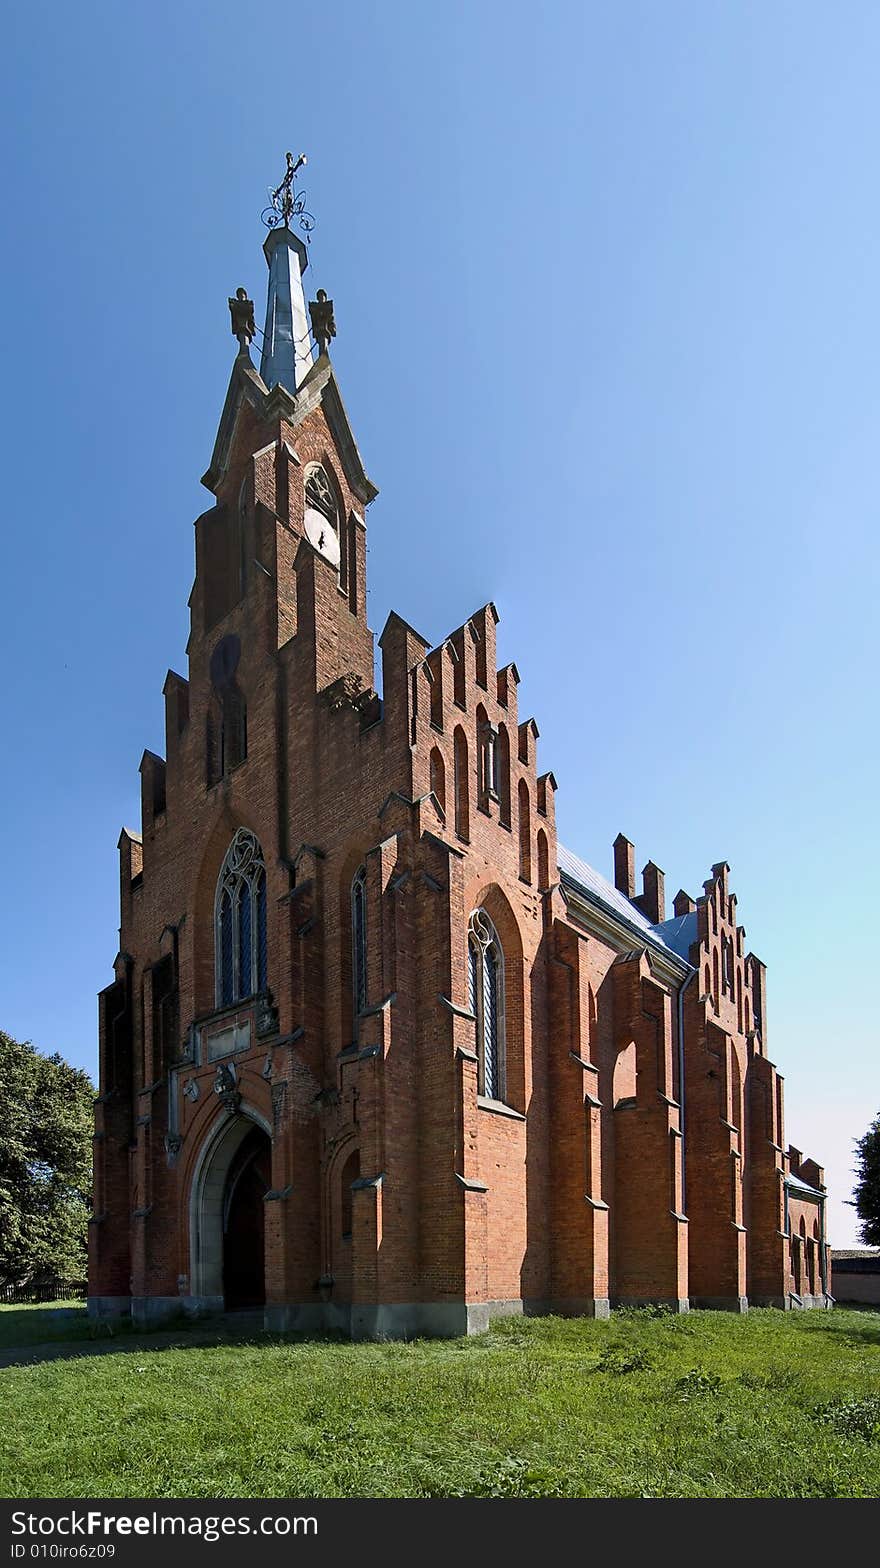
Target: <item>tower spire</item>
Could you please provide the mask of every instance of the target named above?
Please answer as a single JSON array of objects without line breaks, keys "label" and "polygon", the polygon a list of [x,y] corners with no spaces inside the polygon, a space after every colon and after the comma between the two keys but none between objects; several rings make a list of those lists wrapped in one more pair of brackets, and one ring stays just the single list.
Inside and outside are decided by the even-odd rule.
[{"label": "tower spire", "polygon": [[270,194],[270,204],[263,213],[263,221],[270,230],[263,247],[269,269],[268,293],[260,375],[269,390],[278,383],[294,394],[305,378],[313,363],[302,276],[308,264],[307,246],[290,225],[293,218],[307,238],[315,223],[306,209],[304,193],[295,191],[295,180],[298,169],[307,162],[304,154],[295,159],[288,151],[286,173],[280,184]]}]

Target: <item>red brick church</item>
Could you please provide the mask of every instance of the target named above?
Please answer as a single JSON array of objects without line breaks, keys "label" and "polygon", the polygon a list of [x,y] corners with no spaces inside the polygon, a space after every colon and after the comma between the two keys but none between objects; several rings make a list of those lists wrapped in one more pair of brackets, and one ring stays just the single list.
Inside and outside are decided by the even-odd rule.
[{"label": "red brick church", "polygon": [[823,1170],[785,1143],[782,1080],[768,1056],[765,967],[747,948],[726,863],[715,864],[697,899],[679,891],[667,916],[663,874],[650,860],[636,889],[634,845],[617,837],[612,883],[556,841],[554,774],[538,770],[536,721],[517,712],[518,667],[496,665],[496,608],[486,604],[436,643],[392,613],[380,637],[381,696],[365,609],[368,511],[378,492],[365,472],[327,350],[335,331],[331,302],[319,291],[307,314],[302,244],[287,177],[266,243],[268,301],[259,372],[252,361],[253,307],[242,289],[229,305],[239,346],[205,483],[214,500],[197,521],[187,676],[165,676],[165,757],[143,754],[141,828],[120,834],[121,935],[114,980],[100,995],[100,1092],[96,1105],[94,1214],[90,1229],[91,1311],[129,1313],[142,1324],[182,1311],[264,1309],[267,1327],[368,1336],[457,1335],[483,1330],[494,1315],[520,1312],[605,1315],[614,1304],[823,1306],[830,1303]]}]

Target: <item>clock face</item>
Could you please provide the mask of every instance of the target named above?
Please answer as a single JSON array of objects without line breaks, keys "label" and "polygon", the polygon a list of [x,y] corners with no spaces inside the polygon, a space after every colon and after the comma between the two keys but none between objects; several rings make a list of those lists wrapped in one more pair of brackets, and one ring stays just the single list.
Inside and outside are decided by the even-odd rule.
[{"label": "clock face", "polygon": [[340,546],[336,530],[324,513],[313,507],[307,505],[304,517],[304,530],[309,541],[318,552],[333,565],[338,567],[340,559]]}]

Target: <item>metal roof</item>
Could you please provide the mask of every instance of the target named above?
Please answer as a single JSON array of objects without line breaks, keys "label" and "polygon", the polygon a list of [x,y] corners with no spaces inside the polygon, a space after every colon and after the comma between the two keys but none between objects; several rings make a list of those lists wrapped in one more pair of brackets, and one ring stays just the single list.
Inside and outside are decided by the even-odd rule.
[{"label": "metal roof", "polygon": [[668,919],[653,928],[665,943],[682,957],[688,961],[691,946],[698,940],[698,924],[696,910],[686,914]]},{"label": "metal roof", "polygon": [[670,942],[665,933],[665,926],[678,924],[677,920],[656,926],[622,893],[593,868],[560,844],[557,856],[560,874],[589,898],[601,904],[643,939],[672,953],[678,958],[687,959],[687,949],[682,951]]},{"label": "metal roof", "polygon": [[824,1195],[821,1190],[807,1183],[801,1179],[791,1174],[785,1178],[785,1183],[790,1189],[794,1189],[798,1191],[803,1191],[813,1196],[823,1197]]}]

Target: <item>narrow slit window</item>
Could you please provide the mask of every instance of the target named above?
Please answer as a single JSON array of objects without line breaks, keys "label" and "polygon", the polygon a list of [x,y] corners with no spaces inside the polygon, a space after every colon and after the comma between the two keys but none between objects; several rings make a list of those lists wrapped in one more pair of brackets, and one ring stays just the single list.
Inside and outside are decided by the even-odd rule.
[{"label": "narrow slit window", "polygon": [[351,893],[353,1009],[356,1024],[359,1016],[367,1006],[367,930],[366,907],[366,870],[361,866],[353,879]]}]

